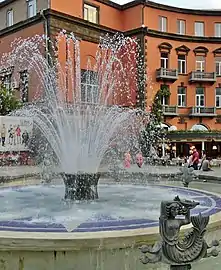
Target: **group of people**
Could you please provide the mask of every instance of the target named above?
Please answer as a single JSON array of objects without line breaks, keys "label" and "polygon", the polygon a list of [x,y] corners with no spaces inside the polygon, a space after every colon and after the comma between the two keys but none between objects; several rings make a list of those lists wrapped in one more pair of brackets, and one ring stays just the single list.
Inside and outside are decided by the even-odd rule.
[{"label": "group of people", "polygon": [[[124,168],[129,168],[131,167],[132,159],[131,155],[129,151],[127,151],[124,156]],[[141,168],[143,164],[144,160],[143,156],[141,152],[138,152],[136,155],[136,163],[139,168]]]},{"label": "group of people", "polygon": [[[23,133],[21,130],[20,126],[18,125],[10,125],[7,131],[5,124],[3,124],[1,128],[1,133],[0,131],[1,137],[0,135],[1,144],[4,148],[5,144],[12,145],[16,145],[23,144],[26,146],[27,146],[29,138],[29,135],[26,129]],[[6,137],[8,137],[8,141],[6,143]]]},{"label": "group of people", "polygon": [[199,170],[197,169],[204,171],[208,171],[213,170],[210,167],[210,163],[208,159],[207,158],[205,150],[202,150],[202,154],[201,159],[199,153],[195,147],[196,146],[192,146],[189,153],[190,154],[187,163],[188,161],[188,167],[193,167],[195,171],[196,170]]}]

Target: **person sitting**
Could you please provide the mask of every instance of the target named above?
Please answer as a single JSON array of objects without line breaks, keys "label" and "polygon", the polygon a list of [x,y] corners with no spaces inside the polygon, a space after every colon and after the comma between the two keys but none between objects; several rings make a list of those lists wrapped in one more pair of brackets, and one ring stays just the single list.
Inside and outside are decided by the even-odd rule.
[{"label": "person sitting", "polygon": [[204,159],[202,163],[202,167],[201,165],[202,169],[202,171],[211,171],[212,169],[210,167],[210,163],[208,159]]}]

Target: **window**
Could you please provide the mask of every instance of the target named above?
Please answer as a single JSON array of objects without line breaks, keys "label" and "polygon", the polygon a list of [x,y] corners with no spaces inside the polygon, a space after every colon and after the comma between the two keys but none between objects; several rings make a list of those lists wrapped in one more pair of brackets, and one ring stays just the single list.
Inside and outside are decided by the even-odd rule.
[{"label": "window", "polygon": [[93,23],[98,23],[98,8],[87,4],[84,4],[84,20],[86,20]]},{"label": "window", "polygon": [[186,88],[182,86],[179,86],[178,89],[178,106],[181,107],[185,107],[186,105]]},{"label": "window", "polygon": [[204,36],[204,22],[195,22],[195,36]]},{"label": "window", "polygon": [[97,73],[93,71],[83,70],[81,72],[81,98],[82,102],[93,103],[98,103],[99,99],[98,82]]},{"label": "window", "polygon": [[217,87],[219,88],[216,88],[216,106],[217,108],[221,108],[221,87]]},{"label": "window", "polygon": [[196,107],[204,107],[205,100],[204,97],[204,88],[202,87],[197,87],[196,90]]},{"label": "window", "polygon": [[186,74],[186,55],[178,55],[178,73],[181,74]]},{"label": "window", "polygon": [[196,56],[196,71],[203,72],[205,71],[205,57],[203,56]]},{"label": "window", "polygon": [[11,9],[12,10],[8,10],[6,14],[6,26],[8,27],[13,25],[13,16],[14,18],[13,14],[13,10]]},{"label": "window", "polygon": [[165,17],[159,16],[159,31],[166,32],[167,32],[167,18]]},{"label": "window", "polygon": [[36,4],[36,0],[28,0],[27,2],[28,14],[28,18],[35,16],[37,12]]},{"label": "window", "polygon": [[168,53],[162,52],[161,55],[161,68],[167,69],[169,65]]},{"label": "window", "polygon": [[186,29],[186,24],[185,20],[177,20],[177,34],[184,35],[185,35],[186,30],[185,27]]},{"label": "window", "polygon": [[217,76],[221,76],[221,57],[216,57],[215,60],[215,68],[216,74]]},{"label": "window", "polygon": [[215,37],[221,37],[221,23],[215,23]]}]

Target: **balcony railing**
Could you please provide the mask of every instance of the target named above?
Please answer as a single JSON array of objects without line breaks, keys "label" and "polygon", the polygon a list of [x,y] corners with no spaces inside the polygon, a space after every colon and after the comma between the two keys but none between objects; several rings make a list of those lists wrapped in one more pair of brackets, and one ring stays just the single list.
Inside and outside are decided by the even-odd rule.
[{"label": "balcony railing", "polygon": [[170,80],[174,81],[178,79],[178,71],[179,70],[175,69],[160,68],[156,70],[156,79],[159,80]]},{"label": "balcony railing", "polygon": [[190,113],[191,116],[216,116],[216,108],[214,107],[192,107]]},{"label": "balcony railing", "polygon": [[193,71],[190,73],[189,80],[191,82],[216,82],[216,73],[214,72],[205,72],[197,71]]},{"label": "balcony railing", "polygon": [[163,113],[163,115],[168,116],[174,116],[178,115],[178,113],[177,106],[174,106],[164,105],[162,109]]}]

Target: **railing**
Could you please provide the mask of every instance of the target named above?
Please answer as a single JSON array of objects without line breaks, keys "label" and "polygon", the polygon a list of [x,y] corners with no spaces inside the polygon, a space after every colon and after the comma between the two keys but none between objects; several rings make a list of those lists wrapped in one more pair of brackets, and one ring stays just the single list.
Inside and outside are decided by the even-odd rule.
[{"label": "railing", "polygon": [[156,70],[156,78],[159,79],[172,79],[174,80],[178,79],[178,71],[179,70],[175,69],[160,68]]},{"label": "railing", "polygon": [[212,116],[216,115],[216,108],[214,107],[192,107],[191,110],[191,115],[200,116],[200,115],[205,116]]},{"label": "railing", "polygon": [[166,115],[177,115],[178,113],[177,106],[173,106],[165,105],[163,107],[163,114]]},{"label": "railing", "polygon": [[206,72],[196,71],[192,71],[190,74],[189,81],[210,81],[215,82],[216,80],[216,73],[214,72]]}]

